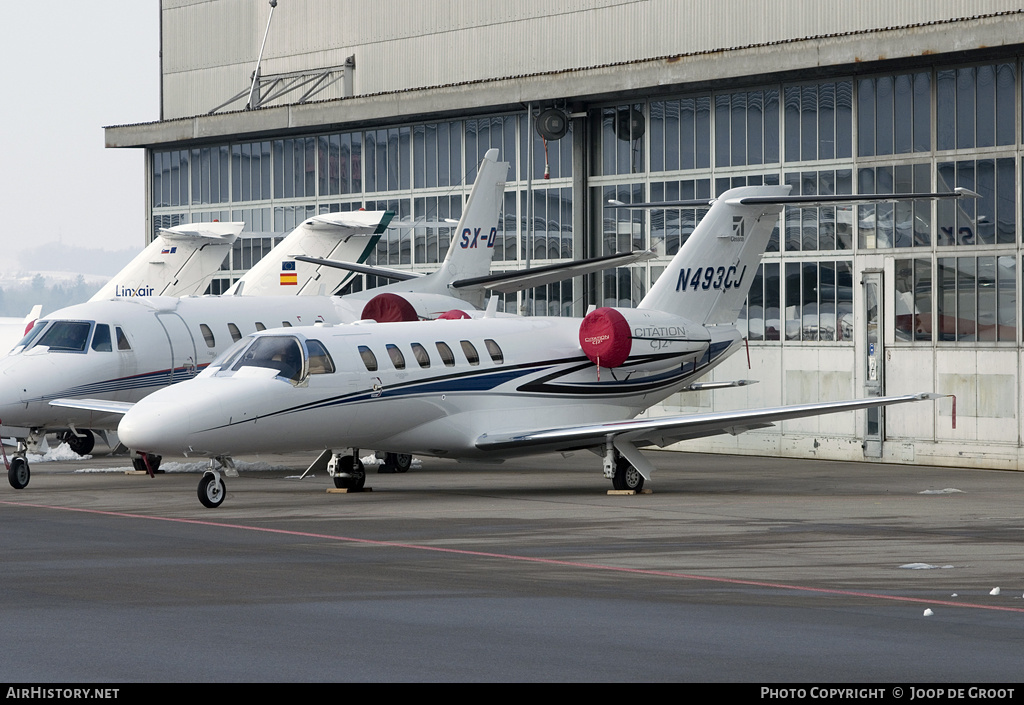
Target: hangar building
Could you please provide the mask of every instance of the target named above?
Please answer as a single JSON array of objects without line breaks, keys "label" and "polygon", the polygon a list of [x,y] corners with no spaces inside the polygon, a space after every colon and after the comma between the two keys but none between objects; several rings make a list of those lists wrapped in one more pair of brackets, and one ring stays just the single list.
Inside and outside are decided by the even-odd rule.
[{"label": "hangar building", "polygon": [[[976,190],[978,201],[785,209],[739,322],[749,338],[749,357],[738,354],[712,374],[719,380],[755,378],[760,385],[674,396],[651,413],[695,412],[924,391],[956,394],[955,429],[952,400],[783,423],[779,427],[685,444],[692,450],[1017,469],[1022,465],[1021,257],[1023,8],[1004,0],[860,0],[856,2],[729,0],[522,0],[502,3],[467,0],[279,0],[160,0],[161,114],[156,122],[105,128],[108,147],[145,149],[147,231],[184,222],[245,220],[247,230],[211,291],[217,294],[305,217],[324,211],[387,207],[404,219],[458,218],[482,153],[494,146],[511,165],[492,269],[501,271],[654,246],[660,256],[638,265],[505,297],[503,308],[531,314],[582,315],[589,306],[636,304],[691,232],[701,209],[606,210],[607,198],[630,202],[712,197],[733,186],[784,183],[803,194]],[[421,227],[388,231],[370,262],[428,272],[445,256],[451,229]],[[360,277],[351,287],[374,286]],[[258,81],[252,78],[262,48]]]}]

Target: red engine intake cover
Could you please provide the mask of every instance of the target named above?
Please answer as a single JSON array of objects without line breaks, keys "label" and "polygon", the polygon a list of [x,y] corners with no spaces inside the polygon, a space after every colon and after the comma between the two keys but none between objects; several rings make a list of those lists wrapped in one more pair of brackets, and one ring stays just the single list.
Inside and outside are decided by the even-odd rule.
[{"label": "red engine intake cover", "polygon": [[469,319],[472,317],[467,313],[458,309],[452,309],[441,314],[438,318],[438,320],[452,320]]},{"label": "red engine intake cover", "polygon": [[630,325],[619,311],[611,308],[603,307],[590,312],[582,321],[579,331],[579,342],[586,356],[594,363],[606,368],[618,367],[628,358],[632,344]]},{"label": "red engine intake cover", "polygon": [[389,293],[382,293],[371,299],[365,306],[361,314],[361,320],[374,320],[381,323],[386,322],[419,321],[419,318],[415,309],[407,300],[397,294]]}]

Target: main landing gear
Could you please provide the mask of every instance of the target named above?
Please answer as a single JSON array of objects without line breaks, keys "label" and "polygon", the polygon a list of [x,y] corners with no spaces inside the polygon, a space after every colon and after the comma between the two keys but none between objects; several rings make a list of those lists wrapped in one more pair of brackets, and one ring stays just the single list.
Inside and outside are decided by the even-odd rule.
[{"label": "main landing gear", "polygon": [[407,473],[411,466],[413,457],[409,454],[402,454],[389,452],[384,455],[383,463],[380,468],[379,472],[386,473]]},{"label": "main landing gear", "polygon": [[87,430],[76,431],[74,430],[67,430],[61,437],[61,441],[67,443],[70,449],[75,453],[79,455],[87,455],[91,453],[95,445],[95,436],[91,431]]},{"label": "main landing gear", "polygon": [[358,457],[358,449],[352,449],[352,454],[334,454],[327,466],[327,472],[333,479],[336,488],[357,491],[364,489],[366,475],[364,465]]},{"label": "main landing gear", "polygon": [[613,439],[609,438],[606,443],[603,467],[605,477],[612,480],[613,489],[619,491],[631,491],[639,493],[643,488],[645,477],[649,477],[654,468],[647,459],[631,443],[622,443],[620,448],[615,445]]}]

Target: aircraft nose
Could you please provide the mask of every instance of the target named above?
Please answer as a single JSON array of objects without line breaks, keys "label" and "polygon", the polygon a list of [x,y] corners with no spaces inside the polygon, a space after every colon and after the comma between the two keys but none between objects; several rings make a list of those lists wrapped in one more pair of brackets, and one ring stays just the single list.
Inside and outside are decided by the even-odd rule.
[{"label": "aircraft nose", "polygon": [[188,405],[148,398],[141,401],[125,414],[118,425],[118,437],[121,443],[131,449],[153,453],[173,455],[181,455],[188,451],[187,443],[190,430],[190,416]]}]

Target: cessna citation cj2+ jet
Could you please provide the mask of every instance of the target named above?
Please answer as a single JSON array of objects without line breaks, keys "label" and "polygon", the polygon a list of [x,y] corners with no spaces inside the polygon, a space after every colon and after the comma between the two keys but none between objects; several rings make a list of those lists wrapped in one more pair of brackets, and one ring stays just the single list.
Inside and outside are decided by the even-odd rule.
[{"label": "cessna citation cj2+ jet", "polygon": [[[937,398],[929,393],[696,415],[635,419],[639,413],[673,393],[702,386],[693,384],[743,344],[735,322],[779,214],[785,204],[810,202],[810,197],[788,197],[789,186],[756,186],[730,190],[721,195],[637,308],[597,308],[581,320],[562,317],[497,317],[487,314],[472,319],[347,325],[261,331],[238,343],[193,380],[154,393],[128,409],[117,430],[123,443],[139,451],[216,458],[197,489],[202,504],[216,508],[225,498],[224,475],[232,475],[231,453],[326,449],[333,457],[327,467],[338,486],[359,487],[366,478],[357,454],[359,447],[459,459],[483,458],[494,460],[529,454],[587,449],[603,457],[603,471],[617,489],[640,489],[654,468],[638,448],[722,433],[737,433],[787,419]],[[845,201],[964,196],[969,192],[879,197],[842,197]],[[813,202],[838,202],[828,195]]]}]

